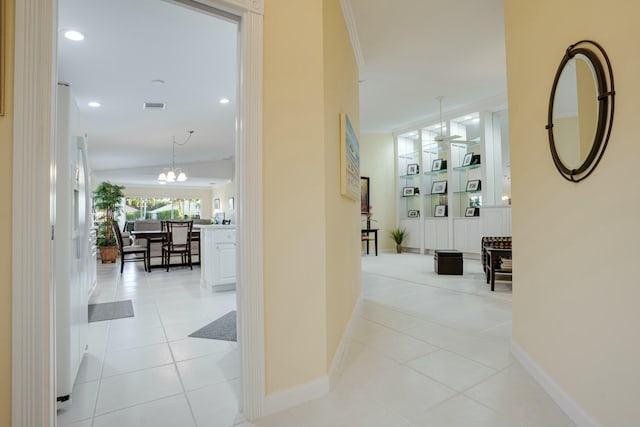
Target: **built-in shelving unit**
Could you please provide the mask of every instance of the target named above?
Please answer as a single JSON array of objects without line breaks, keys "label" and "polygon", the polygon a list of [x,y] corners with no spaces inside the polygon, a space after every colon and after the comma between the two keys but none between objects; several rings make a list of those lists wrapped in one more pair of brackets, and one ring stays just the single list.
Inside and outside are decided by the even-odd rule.
[{"label": "built-in shelving unit", "polygon": [[[494,235],[510,235],[510,190],[505,183],[510,183],[510,173],[503,161],[505,151],[502,145],[508,142],[508,132],[504,129],[506,112],[501,112],[503,120],[497,120],[494,112],[472,112],[435,123],[427,124],[395,134],[396,144],[398,226],[408,230],[408,237],[403,246],[421,253],[430,253],[436,249],[447,249],[454,248],[470,254],[479,254],[481,238],[483,234],[484,206],[491,208],[487,228]],[[456,139],[446,140],[439,136],[459,135]]]}]

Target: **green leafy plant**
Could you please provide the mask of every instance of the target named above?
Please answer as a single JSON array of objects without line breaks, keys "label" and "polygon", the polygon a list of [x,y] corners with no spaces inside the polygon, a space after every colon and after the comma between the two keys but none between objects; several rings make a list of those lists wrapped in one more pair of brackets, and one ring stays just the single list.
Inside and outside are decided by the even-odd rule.
[{"label": "green leafy plant", "polygon": [[116,185],[109,182],[103,182],[93,191],[94,204],[94,208],[101,218],[98,230],[97,242],[97,246],[104,247],[113,246],[117,245],[116,238],[110,225],[110,221],[115,219],[122,213],[122,201],[125,196],[123,191],[126,187]]},{"label": "green leafy plant", "polygon": [[396,245],[401,245],[408,234],[406,230],[407,229],[394,229],[390,231],[390,234]]}]

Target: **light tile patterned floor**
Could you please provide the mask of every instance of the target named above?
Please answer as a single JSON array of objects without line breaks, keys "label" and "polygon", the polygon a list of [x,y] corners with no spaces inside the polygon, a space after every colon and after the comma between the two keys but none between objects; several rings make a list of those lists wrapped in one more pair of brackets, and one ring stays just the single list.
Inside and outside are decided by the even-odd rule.
[{"label": "light tile patterned floor", "polygon": [[328,396],[252,422],[244,422],[238,412],[239,369],[236,344],[187,338],[188,334],[214,319],[235,308],[235,293],[212,294],[199,288],[199,271],[174,270],[168,274],[159,271],[147,274],[132,264],[127,265],[121,279],[112,266],[100,266],[100,285],[93,297],[98,302],[127,298],[134,299],[135,318],[91,324],[91,352],[83,365],[75,392],[76,400],[70,410],[59,416],[60,424],[87,427],[125,426],[306,427],[485,427],[570,427],[574,425],[510,355],[509,344],[511,333],[511,285],[499,282],[494,293],[485,285],[479,261],[464,260],[465,276],[439,276],[433,273],[433,259],[429,256],[381,253],[379,257],[363,256],[363,298],[351,328],[345,334],[346,350],[340,361],[337,385]]}]

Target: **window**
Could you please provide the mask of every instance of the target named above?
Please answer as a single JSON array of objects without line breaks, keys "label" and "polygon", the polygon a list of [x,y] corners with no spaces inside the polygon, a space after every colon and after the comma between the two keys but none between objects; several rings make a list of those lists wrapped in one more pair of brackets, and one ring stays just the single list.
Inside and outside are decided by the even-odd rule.
[{"label": "window", "polygon": [[125,216],[127,221],[133,221],[137,219],[156,219],[160,220],[177,219],[197,219],[201,217],[201,199],[191,199],[160,197],[127,197],[125,200],[124,210]]}]

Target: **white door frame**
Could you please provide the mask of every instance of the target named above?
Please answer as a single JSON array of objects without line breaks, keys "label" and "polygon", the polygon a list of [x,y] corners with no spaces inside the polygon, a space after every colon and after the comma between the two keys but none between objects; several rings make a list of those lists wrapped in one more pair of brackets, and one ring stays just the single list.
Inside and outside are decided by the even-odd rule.
[{"label": "white door frame", "polygon": [[[55,338],[53,312],[54,294],[51,264],[51,239],[53,219],[55,168],[51,158],[55,141],[55,93],[57,70],[57,0],[15,0],[15,74],[14,91],[12,241],[12,427],[54,426],[56,421],[55,404]],[[237,216],[238,268],[237,284],[239,343],[242,372],[242,405],[244,415],[251,420],[264,412],[265,394],[262,214],[262,46],[264,0],[197,0],[201,3],[223,10],[240,18],[239,47],[240,52],[238,125],[236,151],[236,198],[239,207]]]}]

